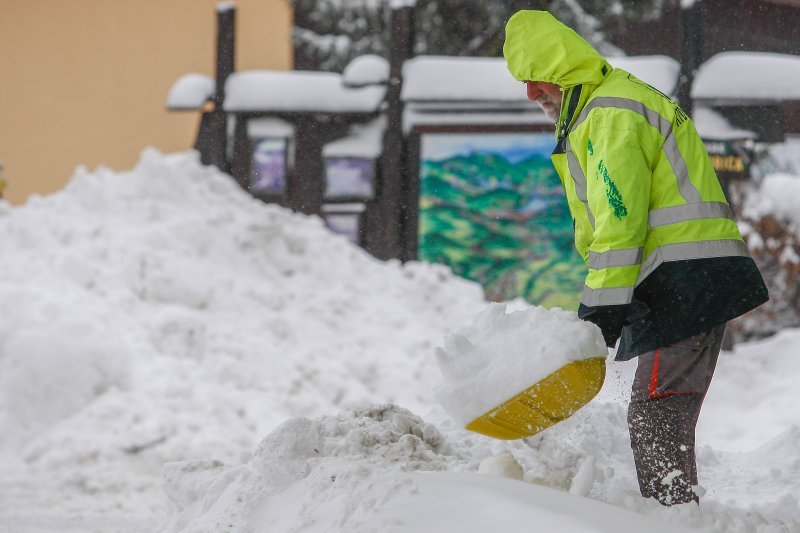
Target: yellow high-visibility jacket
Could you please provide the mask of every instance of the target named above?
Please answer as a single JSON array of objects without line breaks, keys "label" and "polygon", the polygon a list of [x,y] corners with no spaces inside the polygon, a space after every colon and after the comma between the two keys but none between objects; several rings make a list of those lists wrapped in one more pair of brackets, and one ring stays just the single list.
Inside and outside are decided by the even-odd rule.
[{"label": "yellow high-visibility jacket", "polygon": [[[558,146],[552,158],[563,185],[574,222],[576,249],[589,266],[581,301],[580,315],[616,332],[627,326],[617,358],[624,359],[707,330],[763,303],[767,298],[766,288],[747,250],[702,141],[689,117],[668,97],[622,69],[614,69],[593,47],[546,11],[520,11],[507,24],[504,52],[510,72],[517,80],[543,81],[560,85],[563,97],[557,132]],[[708,286],[707,276],[723,278]],[[707,284],[701,288],[691,277]],[[718,286],[733,282],[733,287]]]}]

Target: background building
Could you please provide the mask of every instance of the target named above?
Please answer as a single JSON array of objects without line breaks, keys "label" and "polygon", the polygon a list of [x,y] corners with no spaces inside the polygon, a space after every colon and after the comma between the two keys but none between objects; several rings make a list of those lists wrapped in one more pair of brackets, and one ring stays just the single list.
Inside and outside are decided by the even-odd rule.
[{"label": "background building", "polygon": [[[191,148],[197,130],[198,114],[166,113],[166,95],[175,78],[186,71],[213,74],[215,33],[215,0],[73,0],[38,0],[31,2],[0,0],[0,76],[0,156],[8,183],[4,196],[13,203],[21,203],[31,194],[51,193],[65,185],[77,165],[125,168],[134,164],[143,148],[150,145],[166,152]],[[291,37],[292,13],[286,0],[238,0],[237,68],[291,69],[292,65]]]}]

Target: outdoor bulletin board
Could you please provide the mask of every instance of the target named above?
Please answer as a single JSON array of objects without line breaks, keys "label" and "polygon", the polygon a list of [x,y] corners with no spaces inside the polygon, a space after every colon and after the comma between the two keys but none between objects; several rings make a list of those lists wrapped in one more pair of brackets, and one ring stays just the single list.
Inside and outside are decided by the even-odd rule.
[{"label": "outdoor bulletin board", "polygon": [[499,301],[522,297],[532,304],[577,310],[587,268],[574,248],[573,226],[560,180],[549,158],[555,146],[552,128],[543,131],[466,130],[455,128],[428,128],[418,131],[413,140],[413,150],[418,156],[412,196],[418,199],[412,223],[417,259],[449,265],[456,274],[483,284],[488,299]]}]

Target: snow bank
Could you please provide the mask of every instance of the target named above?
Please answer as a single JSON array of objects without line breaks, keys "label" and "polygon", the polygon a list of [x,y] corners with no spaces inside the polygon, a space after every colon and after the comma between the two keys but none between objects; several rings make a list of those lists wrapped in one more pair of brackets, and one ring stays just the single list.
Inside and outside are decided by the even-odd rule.
[{"label": "snow bank", "polygon": [[[277,425],[292,416],[314,416],[367,401],[401,401],[414,409],[426,405],[438,374],[431,363],[433,348],[445,334],[485,305],[480,287],[451,275],[444,267],[380,262],[326,230],[321,220],[256,201],[224,174],[199,164],[193,153],[164,156],[149,149],[131,172],[79,171],[64,191],[3,212],[0,216],[0,254],[4,260],[0,291],[0,450],[3,468],[19,464],[19,479],[38,479],[50,488],[32,491],[40,496],[0,494],[0,513],[50,497],[68,500],[60,491],[103,502],[128,492],[154,494],[159,491],[161,465],[166,461],[197,458],[235,459]],[[130,498],[121,498],[133,513],[139,503]],[[75,500],[84,511],[93,504]],[[0,473],[0,478],[11,479],[11,471]],[[92,498],[100,490],[107,498]]]},{"label": "snow bank", "polygon": [[[275,531],[485,531],[486,524],[503,525],[516,530],[523,523],[547,530],[563,529],[576,532],[679,531],[671,526],[590,500],[578,500],[552,488],[526,483],[511,483],[476,475],[463,446],[454,446],[447,442],[437,428],[409,412],[391,405],[346,412],[336,417],[289,420],[263,440],[253,456],[240,465],[226,466],[214,462],[175,463],[167,466],[167,492],[176,510],[161,530],[165,532],[211,532],[226,528],[236,531],[270,532]],[[595,474],[584,470],[582,484],[593,483]]]},{"label": "snow bank", "polygon": [[179,463],[166,466],[166,491],[175,509],[173,517],[165,524],[164,531],[216,532],[225,529],[236,531],[290,531],[313,525],[316,531],[356,531],[361,522],[398,492],[403,493],[413,489],[413,484],[403,479],[386,479],[385,474],[392,472],[459,470],[466,462],[448,454],[438,430],[407,411],[393,406],[368,408],[313,420],[299,418],[287,421],[265,438],[251,458],[241,465],[227,466],[212,462]]},{"label": "snow bank", "polygon": [[800,227],[800,175],[780,173],[774,173],[764,177],[757,193],[748,195],[743,211],[745,217],[756,220],[767,215],[773,215],[790,223],[796,227]]},{"label": "snow bank", "polygon": [[[797,347],[800,343],[800,328],[785,329],[770,338],[736,346],[734,352],[722,358],[715,372],[715,377],[703,408],[703,416],[698,427],[698,442],[707,442],[716,450],[731,452],[751,452],[794,428],[800,428],[800,397],[797,393],[797,378],[800,374],[800,359],[797,355]],[[753,417],[742,413],[759,413]],[[792,463],[791,457],[786,457],[787,463]],[[753,391],[748,394],[741,394],[746,390]]]},{"label": "snow bank", "polygon": [[556,308],[549,311],[539,306],[511,312],[505,304],[493,304],[477,315],[471,325],[447,337],[444,348],[437,350],[437,358],[444,380],[437,394],[440,401],[451,416],[463,426],[536,383],[570,362],[608,354],[600,329],[590,323],[580,320],[575,313]]},{"label": "snow bank", "polygon": [[[490,527],[504,531],[533,529],[546,531],[596,532],[674,532],[697,528],[707,532],[794,532],[799,524],[765,520],[755,509],[740,512],[690,505],[667,509],[652,500],[643,500],[632,490],[633,476],[624,429],[624,414],[619,406],[592,404],[572,418],[532,439],[501,444],[442,425],[438,427],[397,406],[373,406],[315,419],[299,418],[287,421],[264,439],[253,455],[231,465],[210,461],[172,463],[166,466],[166,491],[173,505],[172,515],[162,524],[161,533],[232,531],[270,532],[275,531],[334,531],[415,533],[421,531],[457,531],[483,533]],[[479,469],[490,475],[477,474],[476,458],[492,453],[492,449],[505,451],[493,458],[524,465],[524,482],[509,479],[508,469]],[[744,454],[735,464],[742,481],[754,472],[745,462],[756,457]],[[764,451],[787,449],[789,435]],[[794,505],[782,502],[784,510]],[[731,463],[727,456],[717,459]]]},{"label": "snow bank", "polygon": [[[626,429],[625,406],[635,362],[609,363],[606,383],[599,397],[571,418],[529,440],[500,442],[464,431],[435,403],[433,391],[440,379],[433,354],[446,333],[464,326],[485,306],[480,288],[432,265],[381,263],[324,229],[322,222],[253,200],[228,177],[199,164],[192,154],[164,156],[149,150],[132,172],[79,171],[65,191],[15,208],[0,202],[0,253],[4,259],[0,297],[0,530],[31,533],[102,531],[130,533],[143,531],[209,529],[224,518],[246,525],[278,520],[273,531],[484,531],[488,515],[504,530],[526,530],[534,523],[554,524],[549,530],[581,530],[587,516],[604,528],[603,507],[621,524],[657,532],[667,522],[711,532],[768,533],[799,531],[800,463],[796,446],[800,424],[795,379],[800,330],[792,330],[722,355],[698,427],[699,477],[707,492],[699,508],[668,509],[639,497]],[[477,470],[510,455],[522,467],[522,482],[476,475]],[[174,509],[167,521],[161,469],[169,461],[167,490]],[[374,402],[397,403],[423,415],[424,419],[398,407],[363,408]],[[663,522],[658,527],[625,509]]]}]

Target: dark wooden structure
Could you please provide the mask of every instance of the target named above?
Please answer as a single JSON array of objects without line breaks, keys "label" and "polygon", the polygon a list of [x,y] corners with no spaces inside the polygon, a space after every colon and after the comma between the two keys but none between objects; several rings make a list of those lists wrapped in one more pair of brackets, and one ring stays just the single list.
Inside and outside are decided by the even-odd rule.
[{"label": "dark wooden structure", "polygon": [[[690,94],[694,76],[702,64],[719,53],[734,51],[770,52],[800,55],[800,0],[698,0],[687,8],[681,8],[681,0],[674,0],[660,18],[636,24],[623,31],[607,34],[611,41],[631,55],[663,54],[676,58],[682,66],[677,99],[690,115],[694,104]],[[781,141],[785,132],[800,132],[800,105],[796,102],[783,102],[772,105],[725,106],[723,113],[735,126],[752,129],[755,124],[763,142]]]},{"label": "dark wooden structure", "polygon": [[225,151],[227,144],[227,116],[223,108],[225,97],[225,87],[227,79],[235,71],[235,9],[231,4],[217,10],[216,76],[214,93],[211,110],[202,112],[195,148],[201,155],[201,161],[207,165],[214,165],[226,172],[230,172],[230,166]]},{"label": "dark wooden structure", "polygon": [[231,174],[243,188],[250,190],[249,181],[252,169],[254,142],[248,134],[248,125],[251,120],[268,117],[286,121],[294,126],[293,146],[297,147],[291,168],[287,172],[287,187],[283,194],[260,194],[250,191],[257,197],[265,201],[278,204],[303,213],[321,215],[324,201],[324,172],[322,149],[325,144],[346,135],[352,125],[364,123],[376,117],[376,113],[328,113],[309,111],[307,112],[244,112],[235,114],[235,127],[233,141],[233,155],[231,165]]},{"label": "dark wooden structure", "polygon": [[414,30],[414,8],[409,5],[392,10],[389,63],[390,69],[386,100],[387,125],[384,140],[384,148],[381,160],[382,171],[378,193],[375,200],[369,207],[365,216],[365,222],[368,228],[364,247],[377,257],[383,259],[398,258],[403,255],[403,232],[409,207],[406,201],[407,195],[404,191],[408,169],[406,159],[406,140],[403,130],[402,71],[404,63],[413,56]]},{"label": "dark wooden structure", "polygon": [[[755,51],[800,54],[800,0],[698,0],[688,9],[681,9],[679,0],[673,0],[660,19],[644,21],[618,33],[611,33],[607,35],[613,43],[632,55],[647,55],[662,54],[671,56],[683,62],[687,37],[694,33],[698,34],[696,65],[701,64],[718,53],[728,51]],[[692,15],[685,21],[685,15]]]},{"label": "dark wooden structure", "polygon": [[[226,88],[234,73],[235,8],[231,4],[217,11],[216,73],[213,94],[203,107],[196,145],[204,164],[212,164],[233,175],[240,185],[261,199],[305,213],[325,216],[326,206],[339,201],[326,198],[324,146],[349,135],[354,125],[365,124],[379,117],[385,118],[382,148],[374,161],[374,194],[356,200],[362,204],[360,244],[379,259],[417,259],[420,137],[430,133],[474,133],[540,131],[542,126],[524,116],[525,124],[508,116],[521,113],[498,102],[483,102],[484,109],[470,108],[462,102],[407,101],[403,95],[404,67],[413,57],[414,7],[406,5],[391,10],[389,76],[382,101],[373,108],[345,109],[304,109],[231,107]],[[755,50],[789,53],[800,53],[800,0],[743,0],[734,6],[726,0],[699,0],[687,9],[681,9],[679,0],[659,20],[644,22],[622,34],[609,36],[613,42],[633,55],[665,54],[680,60],[682,69],[677,91],[680,102],[690,112],[692,79],[703,62],[719,52],[733,50]],[[291,141],[287,142],[287,168],[285,188],[278,193],[260,193],[251,188],[255,140],[249,133],[250,123],[269,118],[292,125]],[[800,131],[800,107],[797,102],[778,102],[768,105],[724,105],[724,115],[736,127],[758,131],[765,141],[780,140],[786,131]],[[485,113],[481,119],[472,123],[468,117],[457,124],[445,121],[415,124],[407,118],[417,108],[428,113],[432,106],[448,116]],[[494,121],[486,112],[505,116]],[[767,125],[759,130],[754,124]]]}]

